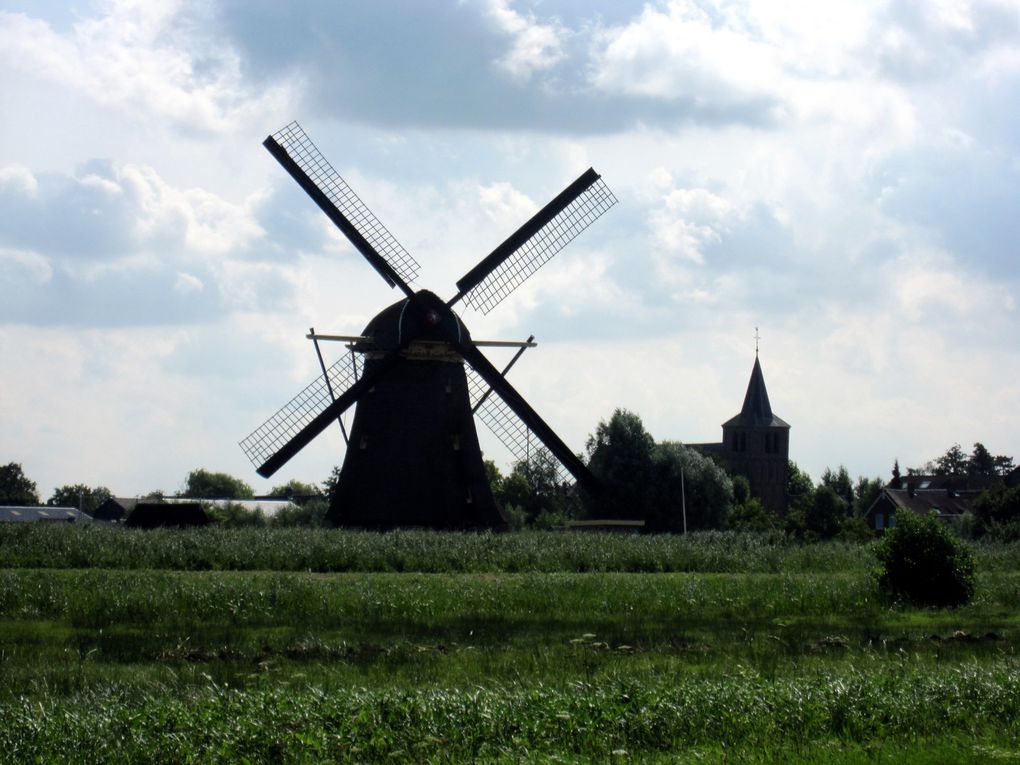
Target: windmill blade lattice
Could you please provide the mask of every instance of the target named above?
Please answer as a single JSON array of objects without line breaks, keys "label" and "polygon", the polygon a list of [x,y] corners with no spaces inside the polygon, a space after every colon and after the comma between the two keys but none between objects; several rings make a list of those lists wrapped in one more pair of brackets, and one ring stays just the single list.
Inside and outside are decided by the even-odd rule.
[{"label": "windmill blade lattice", "polygon": [[339,211],[343,214],[364,238],[405,282],[410,283],[416,279],[421,267],[376,217],[325,158],[296,121],[273,134],[272,138],[285,150],[287,154]]},{"label": "windmill blade lattice", "polygon": [[334,396],[338,396],[352,386],[363,373],[364,355],[349,352],[327,369],[329,384],[324,376],[319,376],[278,411],[239,443],[246,456],[258,468],[277,452],[316,417],[332,403]]},{"label": "windmill blade lattice", "polygon": [[618,201],[600,177],[529,238],[521,244],[482,280],[464,295],[465,301],[474,308],[486,314],[497,305],[583,231]]},{"label": "windmill blade lattice", "polygon": [[[535,437],[523,422],[494,391],[485,396],[491,387],[472,367],[468,366],[464,368],[467,376],[470,404],[476,415],[518,461],[527,461],[536,447],[542,448],[542,442]],[[571,478],[558,459],[556,465],[557,482],[561,484],[570,482]],[[483,402],[478,406],[479,401]]]}]

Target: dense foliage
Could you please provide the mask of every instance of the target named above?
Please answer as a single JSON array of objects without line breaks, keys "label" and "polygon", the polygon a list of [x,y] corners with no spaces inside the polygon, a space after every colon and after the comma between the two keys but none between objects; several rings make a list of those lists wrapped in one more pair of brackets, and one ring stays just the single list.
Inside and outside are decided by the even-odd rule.
[{"label": "dense foliage", "polygon": [[39,499],[35,482],[31,481],[24,473],[21,464],[12,462],[0,467],[0,505],[7,506],[34,506],[39,504]]},{"label": "dense foliage", "polygon": [[113,496],[108,488],[102,486],[96,487],[90,487],[84,484],[71,484],[58,487],[47,501],[50,506],[77,508],[90,516],[94,515],[97,508]]},{"label": "dense foliage", "polygon": [[[1008,455],[992,455],[981,442],[976,442],[970,455],[966,454],[958,443],[953,445],[942,455],[918,467],[908,469],[908,474],[928,474],[959,477],[973,476],[990,477],[1008,475],[1014,468],[1014,459]],[[895,473],[898,473],[898,462]]]},{"label": "dense foliage", "polygon": [[607,421],[601,421],[587,441],[586,446],[588,468],[603,484],[605,490],[601,495],[588,497],[588,513],[593,518],[623,518],[644,519],[649,515],[654,471],[652,453],[656,442],[646,430],[639,416],[626,410],[617,409]]},{"label": "dense foliage", "polygon": [[677,442],[656,443],[636,414],[618,408],[607,421],[601,421],[587,443],[588,467],[606,488],[602,495],[586,497],[586,510],[589,517],[645,520],[647,530],[655,532],[679,532],[685,530],[684,516],[686,507],[686,528],[690,530],[722,528],[733,500],[733,488],[729,475],[710,458]]},{"label": "dense foliage", "polygon": [[241,480],[222,472],[214,472],[199,468],[190,472],[181,491],[181,495],[192,498],[215,499],[244,499],[254,497],[254,492],[250,486]]},{"label": "dense foliage", "polygon": [[973,531],[977,536],[988,535],[1000,538],[1007,541],[1020,541],[1020,486],[1008,488],[1000,481],[977,497],[973,503],[974,525]]},{"label": "dense foliage", "polygon": [[897,514],[897,525],[886,532],[876,548],[876,554],[882,566],[878,580],[880,588],[895,597],[903,598],[918,604],[934,606],[956,606],[970,602],[975,590],[974,561],[970,550],[945,524],[938,521],[934,514],[926,516],[905,512]]}]

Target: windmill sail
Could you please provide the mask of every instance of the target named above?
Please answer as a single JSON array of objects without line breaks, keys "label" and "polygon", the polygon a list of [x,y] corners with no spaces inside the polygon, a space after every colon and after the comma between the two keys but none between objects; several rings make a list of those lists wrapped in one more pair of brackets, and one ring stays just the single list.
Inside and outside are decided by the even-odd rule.
[{"label": "windmill sail", "polygon": [[594,169],[590,168],[457,282],[458,294],[450,302],[450,306],[463,297],[469,305],[485,313],[489,312],[558,252],[618,201]]},{"label": "windmill sail", "polygon": [[530,432],[531,430],[546,448],[578,482],[588,488],[598,488],[600,483],[583,462],[563,441],[508,381],[473,344],[457,341],[451,343],[474,372],[486,382]]},{"label": "windmill sail", "polygon": [[405,293],[412,294],[408,285],[417,278],[421,267],[363,202],[319,151],[297,122],[293,122],[265,140],[264,145],[277,160],[294,178],[369,262],[391,286],[400,286]]},{"label": "windmill sail", "polygon": [[319,376],[273,415],[240,442],[241,448],[256,468],[260,467],[333,402],[334,398],[332,392],[347,391],[363,373],[363,355],[347,353],[325,371],[327,377]]},{"label": "windmill sail", "polygon": [[[498,395],[485,395],[493,389],[470,367],[466,368],[471,406],[475,414],[500,441],[517,461],[528,461],[535,450],[541,443],[522,421]],[[556,467],[557,483],[569,483],[569,475],[561,463],[557,460]]]}]

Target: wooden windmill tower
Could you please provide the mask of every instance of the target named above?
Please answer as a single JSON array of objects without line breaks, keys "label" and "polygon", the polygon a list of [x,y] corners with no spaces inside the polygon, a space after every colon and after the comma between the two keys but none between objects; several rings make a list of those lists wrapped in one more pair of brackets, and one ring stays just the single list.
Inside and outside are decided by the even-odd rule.
[{"label": "wooden windmill tower", "polygon": [[372,319],[359,337],[309,335],[315,339],[347,339],[350,351],[270,418],[240,443],[262,477],[270,476],[353,405],[357,404],[343,464],[328,516],[334,524],[364,528],[424,527],[435,528],[492,528],[504,525],[488,487],[474,423],[475,414],[522,460],[533,438],[542,443],[577,481],[592,488],[596,482],[582,462],[510,384],[502,372],[491,364],[479,347],[492,344],[521,346],[518,355],[534,343],[489,343],[475,341],[454,308],[461,300],[486,314],[617,201],[598,175],[590,168],[457,282],[457,293],[446,302],[432,292],[411,288],[420,266],[376,218],[325,159],[296,122],[264,140],[264,145],[391,287],[398,288],[405,296]]}]

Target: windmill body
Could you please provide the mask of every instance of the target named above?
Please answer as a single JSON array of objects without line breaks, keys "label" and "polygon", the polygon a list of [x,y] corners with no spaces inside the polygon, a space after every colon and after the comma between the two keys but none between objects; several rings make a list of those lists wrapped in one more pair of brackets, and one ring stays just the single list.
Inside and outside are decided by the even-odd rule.
[{"label": "windmill body", "polygon": [[[540,442],[581,485],[595,491],[598,484],[582,462],[505,378],[509,365],[501,372],[490,363],[453,308],[460,300],[487,313],[617,201],[592,168],[585,172],[455,283],[458,291],[448,302],[431,292],[411,289],[419,266],[324,158],[296,122],[267,138],[263,144],[389,285],[402,291],[406,297],[380,312],[350,346],[351,353],[338,361],[267,420],[240,443],[261,476],[269,477],[351,407],[357,405],[349,438],[341,422],[347,450],[328,516],[337,525],[380,529],[400,527],[459,528],[498,528],[505,525],[489,489],[474,423],[475,415],[495,433],[518,459],[525,459],[534,441]],[[501,343],[522,347],[532,346],[531,339],[523,343]]]},{"label": "windmill body", "polygon": [[[450,313],[445,321],[430,322],[427,308],[424,317],[416,304],[405,298],[384,310],[369,323],[353,350],[364,355],[364,372],[370,375],[387,354],[403,346],[400,357],[376,385],[357,402],[349,443],[327,518],[336,525],[376,529],[420,526],[439,529],[501,528],[506,524],[497,508],[486,477],[471,408],[463,359],[443,337],[451,333],[469,342],[470,336],[458,317]],[[433,304],[439,299],[430,293],[418,292],[420,302]]]}]

